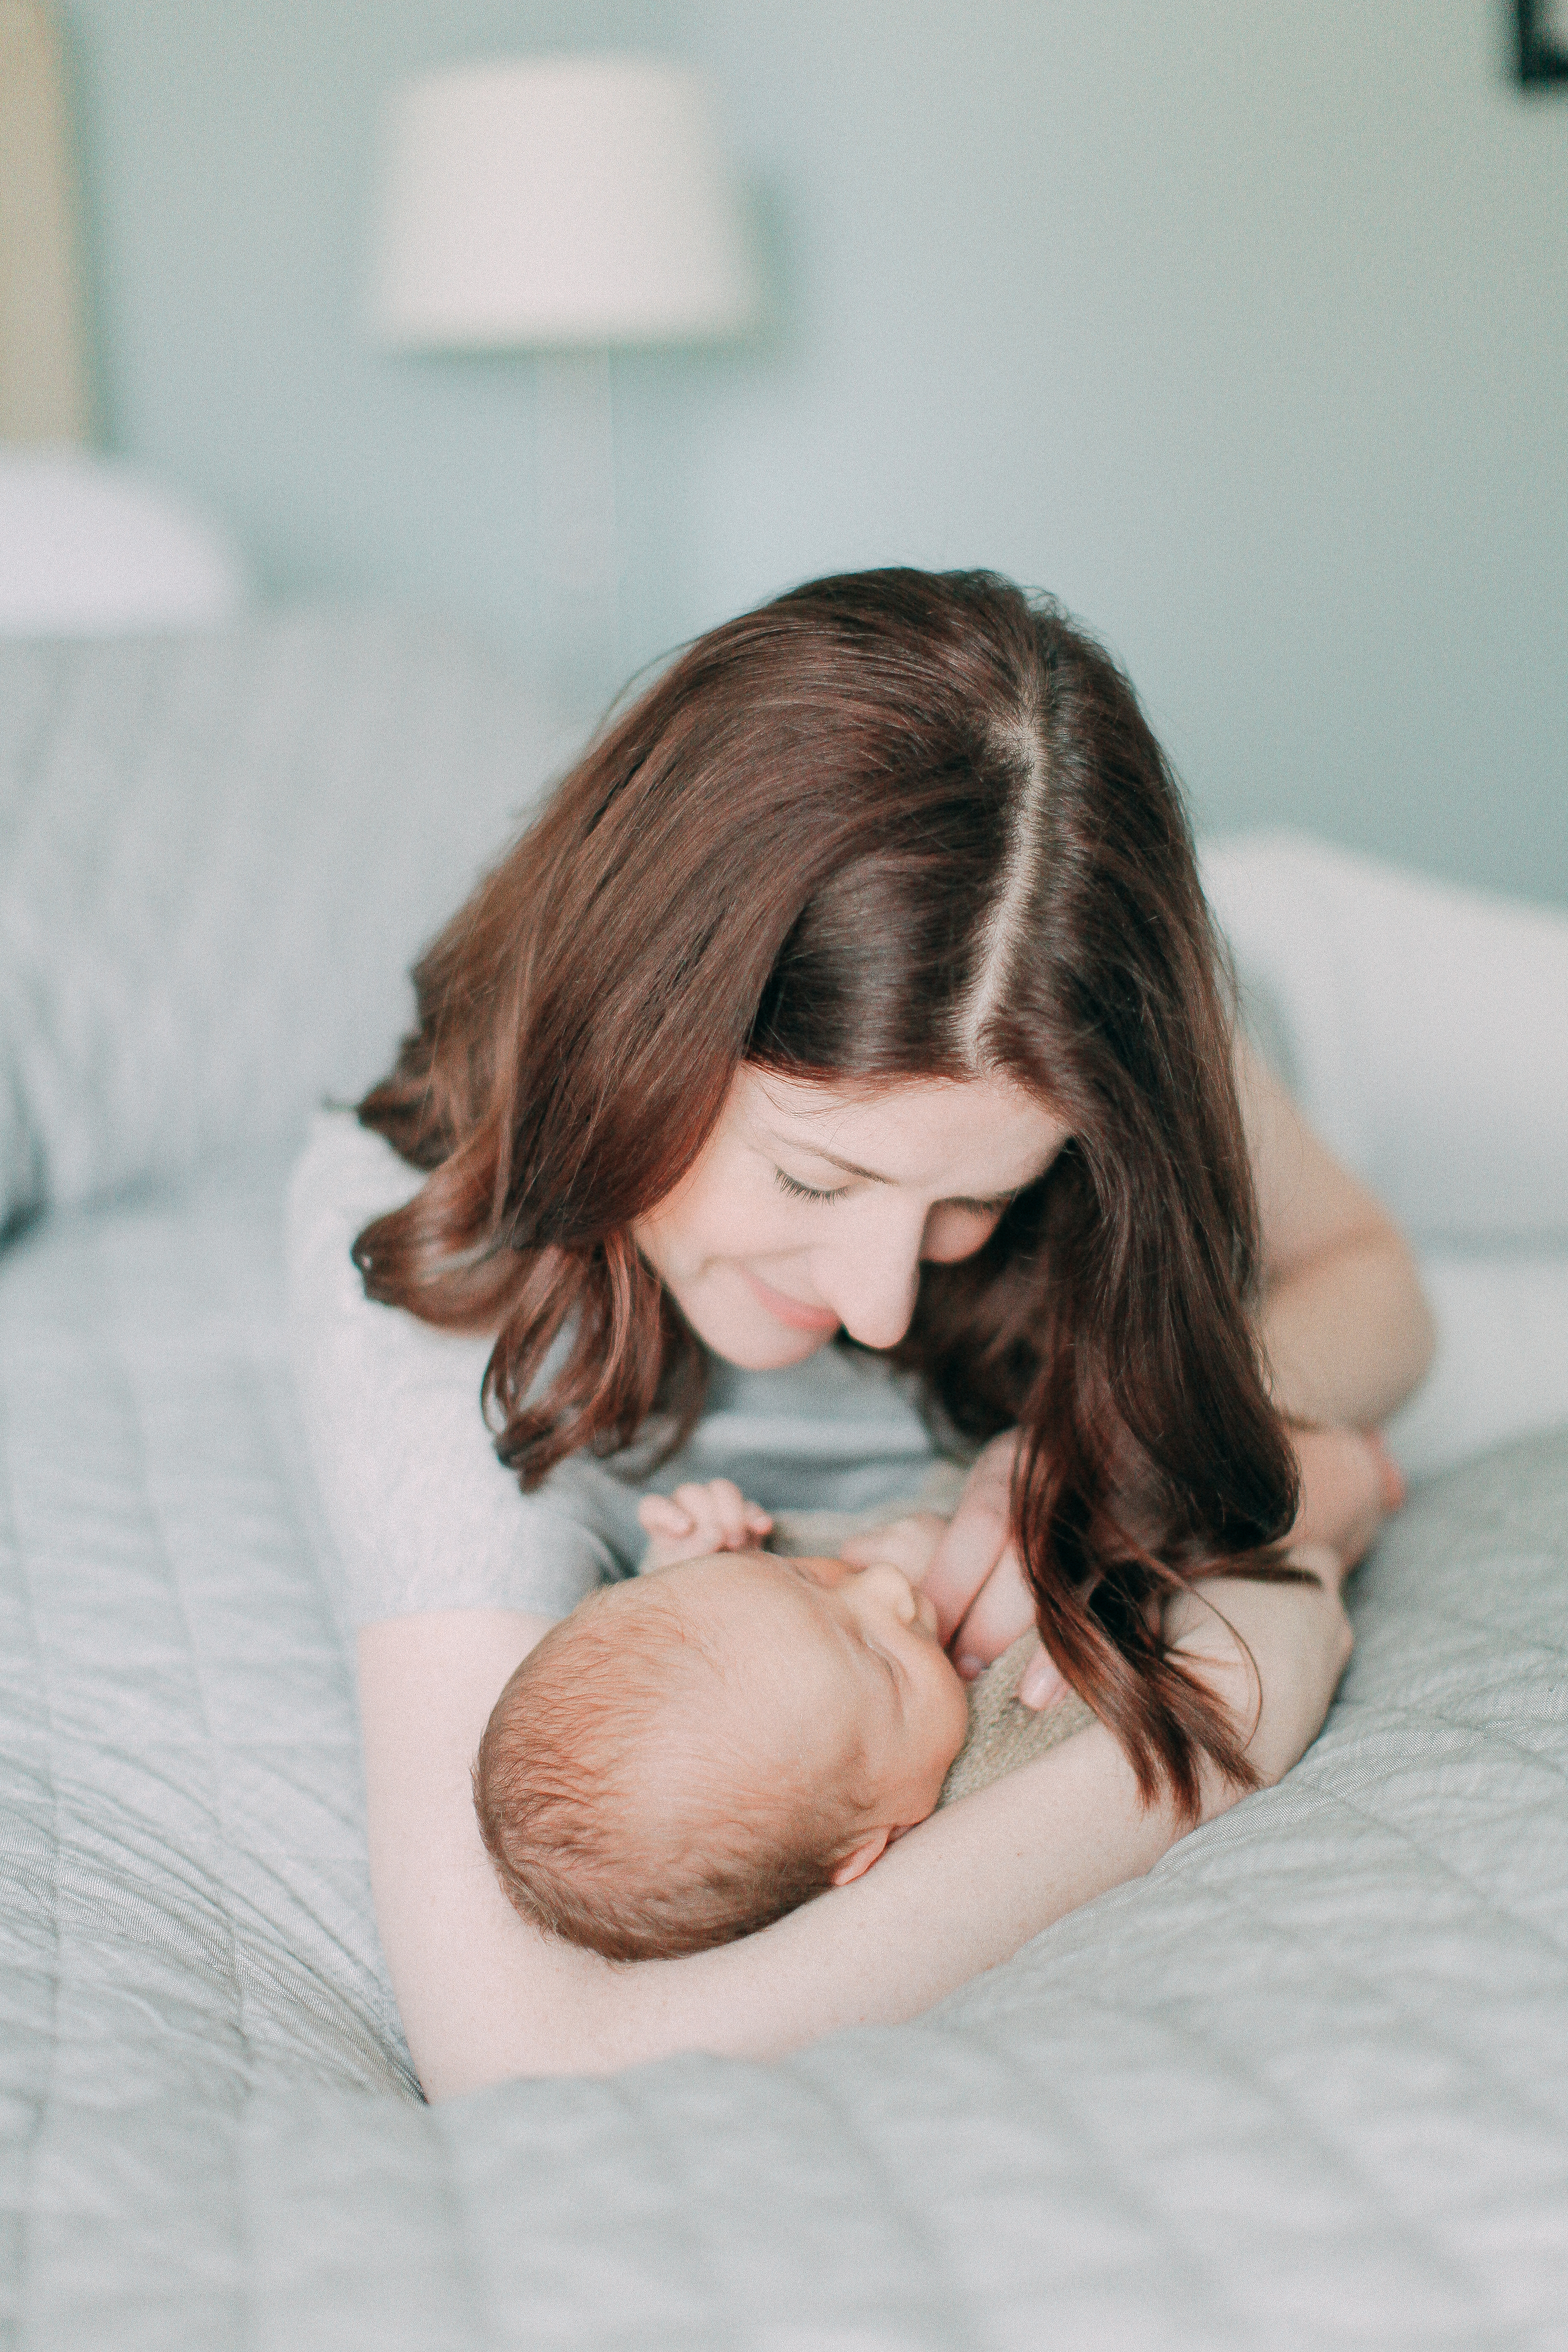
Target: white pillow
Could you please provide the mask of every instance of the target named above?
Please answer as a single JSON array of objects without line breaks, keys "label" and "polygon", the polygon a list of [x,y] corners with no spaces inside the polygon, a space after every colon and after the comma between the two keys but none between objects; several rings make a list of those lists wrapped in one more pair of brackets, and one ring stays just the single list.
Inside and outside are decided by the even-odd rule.
[{"label": "white pillow", "polygon": [[385,614],[289,613],[226,631],[164,638],[0,646],[0,1224],[42,1202],[70,1202],[184,1171],[213,1154],[289,1140],[325,1096],[354,1097],[387,1066],[413,1008],[406,971],[424,941],[456,908],[549,776],[563,746],[535,701],[491,659],[440,626]]},{"label": "white pillow", "polygon": [[1568,1246],[1551,1254],[1422,1252],[1420,1265],[1423,1284],[1436,1319],[1438,1346],[1428,1379],[1384,1432],[1391,1451],[1408,1477],[1425,1476],[1441,1471],[1507,1440],[1568,1424]]},{"label": "white pillow", "polygon": [[1415,1242],[1438,1332],[1436,1359],[1426,1384],[1388,1426],[1390,1449],[1410,1476],[1432,1475],[1510,1437],[1568,1422],[1568,917],[1446,886],[1290,834],[1212,843],[1202,853],[1205,887],[1236,956],[1245,1013],[1259,1044],[1332,1150],[1373,1185]]},{"label": "white pillow", "polygon": [[129,466],[76,449],[0,449],[0,635],[97,635],[135,630],[211,627],[234,619],[247,599],[248,583],[238,550],[221,528]]},{"label": "white pillow", "polygon": [[1202,855],[1205,887],[1237,958],[1246,1013],[1264,1049],[1325,1141],[1376,1190],[1418,1244],[1568,1245],[1568,916],[1446,885],[1293,835],[1274,834],[1209,844]]}]

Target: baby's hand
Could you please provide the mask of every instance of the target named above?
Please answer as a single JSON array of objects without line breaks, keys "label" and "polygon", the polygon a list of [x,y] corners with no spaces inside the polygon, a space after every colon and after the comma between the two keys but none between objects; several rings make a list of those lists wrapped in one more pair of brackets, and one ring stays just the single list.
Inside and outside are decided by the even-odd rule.
[{"label": "baby's hand", "polygon": [[917,1587],[921,1582],[934,1556],[948,1520],[937,1514],[922,1510],[910,1513],[883,1527],[860,1533],[847,1539],[840,1548],[840,1557],[853,1566],[864,1568],[884,1564],[895,1566]]},{"label": "baby's hand", "polygon": [[746,1499],[731,1481],[721,1478],[705,1484],[689,1483],[679,1486],[672,1496],[649,1496],[639,1504],[637,1517],[651,1539],[642,1564],[644,1573],[718,1553],[754,1549],[773,1528],[772,1516]]}]

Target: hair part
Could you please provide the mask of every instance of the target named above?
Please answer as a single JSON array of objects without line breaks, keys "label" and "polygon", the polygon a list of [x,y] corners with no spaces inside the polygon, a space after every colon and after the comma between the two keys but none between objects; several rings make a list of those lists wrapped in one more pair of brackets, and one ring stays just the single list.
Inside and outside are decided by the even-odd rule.
[{"label": "hair part", "polygon": [[1072,1139],[972,1259],[923,1268],[911,1329],[895,1355],[953,1425],[973,1438],[1021,1427],[1014,1521],[1047,1648],[1126,1748],[1146,1797],[1164,1783],[1192,1816],[1205,1754],[1243,1786],[1254,1779],[1228,1719],[1160,1642],[1159,1600],[1198,1571],[1293,1578],[1276,1549],[1296,1513],[1295,1455],[1269,1397],[1248,1310],[1258,1269],[1257,1210],[1232,1069],[1233,1004],[1176,782],[1121,668],[1056,606],[988,573],[888,570],[815,582],[709,633],[608,726],[416,968],[418,1026],[359,1115],[428,1177],[414,1201],[369,1224],[354,1246],[367,1294],[442,1326],[496,1332],[483,1389],[500,1456],[531,1488],[571,1453],[673,1450],[701,1412],[702,1350],[629,1238],[633,1222],[670,1193],[708,1140],[740,1063],[847,1085],[1004,1072],[1064,1118]]},{"label": "hair part", "polygon": [[1007,970],[1018,951],[1020,932],[1033,889],[1045,813],[1046,778],[1035,716],[1032,712],[1008,748],[1017,764],[1017,783],[1007,822],[1007,850],[993,911],[985,919],[962,1022],[963,1046],[978,1073],[984,1066],[983,1044],[989,1023],[999,1007]]},{"label": "hair part", "polygon": [[694,1614],[663,1589],[635,1583],[593,1596],[541,1640],[512,1675],[489,1719],[474,1769],[474,1801],[481,1834],[508,1899],[532,1924],[616,1960],[669,1958],[734,1939],[763,1927],[827,1888],[859,1822],[854,1754],[839,1758],[827,1787],[802,1788],[750,1748],[723,1702],[724,1662]]}]

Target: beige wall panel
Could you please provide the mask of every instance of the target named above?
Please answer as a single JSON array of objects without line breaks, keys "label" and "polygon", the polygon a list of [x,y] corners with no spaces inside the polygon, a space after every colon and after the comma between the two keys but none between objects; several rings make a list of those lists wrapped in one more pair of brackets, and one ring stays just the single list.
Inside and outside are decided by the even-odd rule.
[{"label": "beige wall panel", "polygon": [[0,0],[0,442],[77,442],[88,438],[89,419],[81,336],[81,308],[76,239],[76,192],[58,34],[37,0]]}]

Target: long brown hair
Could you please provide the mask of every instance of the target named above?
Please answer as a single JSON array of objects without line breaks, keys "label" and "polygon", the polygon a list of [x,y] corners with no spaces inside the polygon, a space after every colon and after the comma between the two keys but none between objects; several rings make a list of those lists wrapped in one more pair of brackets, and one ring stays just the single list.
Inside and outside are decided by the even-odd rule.
[{"label": "long brown hair", "polygon": [[498,1332],[483,1385],[500,1456],[531,1488],[569,1453],[677,1446],[702,1409],[702,1350],[628,1235],[696,1160],[743,1059],[795,1076],[878,1082],[1000,1071],[1032,1088],[1069,1126],[1072,1140],[970,1260],[924,1266],[912,1326],[896,1354],[959,1432],[974,1438],[1021,1426],[1014,1517],[1047,1648],[1125,1748],[1147,1797],[1166,1779],[1184,1810],[1195,1811],[1201,1751],[1243,1784],[1253,1780],[1233,1730],[1159,1640],[1158,1601],[1199,1569],[1289,1577],[1274,1551],[1296,1508],[1295,1455],[1268,1397],[1247,1309],[1258,1258],[1255,1201],[1233,1077],[1230,1006],[1178,789],[1124,674],[1059,608],[990,574],[887,570],[816,582],[706,635],[599,734],[537,819],[416,966],[417,1027],[359,1116],[429,1177],[412,1202],[365,1228],[353,1252],[368,1294],[437,1325]]}]

